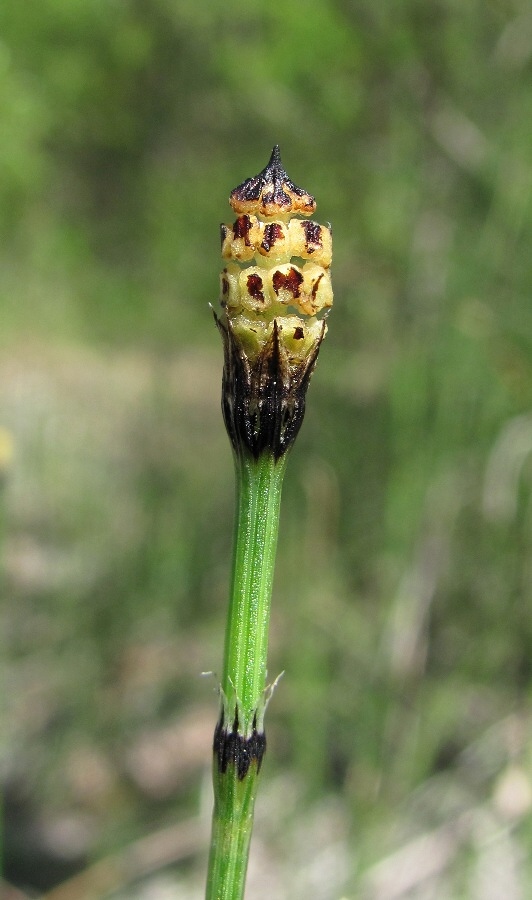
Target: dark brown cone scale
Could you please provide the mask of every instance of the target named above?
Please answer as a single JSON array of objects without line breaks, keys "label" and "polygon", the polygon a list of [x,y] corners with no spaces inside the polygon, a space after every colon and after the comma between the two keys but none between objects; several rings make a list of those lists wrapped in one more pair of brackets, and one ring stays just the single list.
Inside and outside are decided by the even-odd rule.
[{"label": "dark brown cone scale", "polygon": [[266,167],[257,175],[247,179],[232,191],[230,198],[230,203],[233,209],[239,216],[243,214],[254,214],[265,217],[291,214],[312,215],[316,208],[316,203],[314,197],[294,184],[288,176],[282,164],[278,144],[273,149],[270,159]]}]

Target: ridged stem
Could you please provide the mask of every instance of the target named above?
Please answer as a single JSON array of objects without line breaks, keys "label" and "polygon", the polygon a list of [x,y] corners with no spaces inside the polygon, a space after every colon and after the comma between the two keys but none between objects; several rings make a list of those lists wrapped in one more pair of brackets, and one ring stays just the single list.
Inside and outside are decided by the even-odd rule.
[{"label": "ridged stem", "polygon": [[221,687],[221,716],[215,735],[213,776],[214,792],[214,811],[206,899],[211,900],[239,900],[243,898],[258,776],[265,747],[263,728],[269,622],[282,486],[287,454],[276,461],[272,453],[266,451],[256,459],[246,453],[235,455],[236,489],[236,508],[231,592],[226,631],[223,673]]}]

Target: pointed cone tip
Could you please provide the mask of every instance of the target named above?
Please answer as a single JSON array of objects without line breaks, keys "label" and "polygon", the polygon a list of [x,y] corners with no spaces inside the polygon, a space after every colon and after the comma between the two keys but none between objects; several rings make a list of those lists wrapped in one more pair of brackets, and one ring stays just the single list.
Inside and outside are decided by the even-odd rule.
[{"label": "pointed cone tip", "polygon": [[273,147],[269,161],[265,168],[257,175],[247,179],[233,190],[230,196],[230,203],[234,211],[238,214],[255,214],[269,218],[281,215],[294,214],[310,215],[315,211],[316,205],[314,198],[305,191],[294,184],[288,176],[282,165],[279,144]]}]

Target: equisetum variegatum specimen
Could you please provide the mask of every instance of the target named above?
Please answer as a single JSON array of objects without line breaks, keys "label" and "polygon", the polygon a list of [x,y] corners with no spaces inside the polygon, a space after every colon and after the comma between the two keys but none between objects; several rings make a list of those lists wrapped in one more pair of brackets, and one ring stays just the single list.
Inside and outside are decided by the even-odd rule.
[{"label": "equisetum variegatum specimen", "polygon": [[325,319],[333,299],[330,275],[332,247],[331,228],[309,219],[317,208],[314,198],[287,178],[276,146],[266,168],[234,189],[229,200],[237,220],[221,226],[222,255],[225,265],[221,275],[221,310],[214,315],[225,346],[222,397],[223,416],[233,450],[236,478],[236,507],[232,577],[220,695],[220,717],[214,734],[214,810],[207,890],[207,900],[234,900],[243,896],[258,776],[265,750],[264,711],[270,691],[266,685],[266,665],[270,606],[282,485],[287,456],[303,421],[307,389],[327,327]]}]

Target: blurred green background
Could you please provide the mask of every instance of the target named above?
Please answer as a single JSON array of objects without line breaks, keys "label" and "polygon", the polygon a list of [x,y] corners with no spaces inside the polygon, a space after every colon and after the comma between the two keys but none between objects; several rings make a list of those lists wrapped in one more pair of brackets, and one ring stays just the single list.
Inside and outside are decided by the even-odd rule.
[{"label": "blurred green background", "polygon": [[234,186],[263,167],[277,142],[289,175],[318,198],[318,220],[333,222],[335,307],[286,479],[272,622],[270,676],[286,671],[267,714],[269,740],[250,869],[249,898],[522,900],[532,889],[532,564],[532,254],[532,12],[526,0],[404,0],[398,3],[284,0],[280,4],[242,0],[7,0],[0,7],[0,452],[4,572],[3,602],[5,874],[12,895],[65,900],[108,896],[158,900],[201,897],[210,809],[210,748],[217,707],[214,681],[198,674],[220,670],[230,559],[234,472],[219,408],[222,351],[207,303],[217,300],[219,266],[218,223],[232,219],[226,197]]}]

